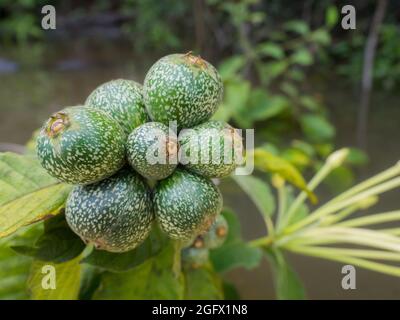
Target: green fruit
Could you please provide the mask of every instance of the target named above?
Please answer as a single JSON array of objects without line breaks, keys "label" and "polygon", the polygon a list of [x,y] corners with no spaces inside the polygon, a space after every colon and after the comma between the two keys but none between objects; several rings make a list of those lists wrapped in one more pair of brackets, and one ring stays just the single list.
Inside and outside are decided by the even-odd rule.
[{"label": "green fruit", "polygon": [[188,268],[195,269],[199,268],[203,266],[208,263],[209,257],[209,249],[189,247],[182,250],[182,261],[184,266]]},{"label": "green fruit", "polygon": [[46,121],[39,134],[37,140],[37,154],[42,165],[48,172],[51,175],[64,182],[74,184],[89,184],[101,180],[110,176],[120,169],[125,164],[125,149],[126,137],[120,126],[104,112],[92,108],[80,106],[66,108],[54,114]]},{"label": "green fruit", "polygon": [[189,54],[173,54],[163,57],[154,64],[148,72],[144,81],[144,101],[151,118],[155,121],[167,124],[171,121],[176,120],[178,129],[191,127],[209,119],[215,112],[222,99],[223,91],[223,85],[220,77],[216,69],[209,63],[199,57]]},{"label": "green fruit", "polygon": [[187,169],[204,176],[211,178],[221,178],[230,175],[241,162],[242,158],[243,148],[242,138],[233,127],[226,123],[221,121],[211,120],[190,129],[186,129],[182,130],[179,136],[180,152],[180,161]]},{"label": "green fruit", "polygon": [[97,249],[105,250],[113,252],[124,252],[135,248],[147,237],[150,231],[153,217],[150,192],[148,187],[141,177],[130,169],[123,169],[113,176],[97,183],[85,186],[76,186],[71,193],[68,198],[65,212],[67,221],[72,230],[82,238],[87,243],[94,244]]},{"label": "green fruit", "polygon": [[142,91],[144,87],[134,81],[122,79],[117,79],[105,83],[96,88],[89,96],[86,101],[85,105],[104,111],[116,121],[120,124],[126,134],[129,135],[133,129],[148,121],[148,116],[144,104]]},{"label": "green fruit", "polygon": [[156,216],[161,228],[170,238],[184,241],[189,239],[196,235],[205,232],[213,222],[217,214],[221,211],[222,205],[222,197],[217,187],[207,178],[189,172],[181,168],[177,168],[173,174],[167,178],[159,182],[155,189],[153,201]]},{"label": "green fruit", "polygon": [[133,132],[129,135],[127,145],[127,155],[129,163],[135,170],[148,179],[159,180],[163,179],[170,175],[175,169],[177,165],[178,144],[176,134],[165,125],[161,123],[153,122],[148,122],[133,130]]},{"label": "green fruit", "polygon": [[221,246],[225,242],[228,232],[228,225],[226,220],[220,213],[216,218],[214,222],[206,233],[198,236],[193,242],[192,246],[196,248],[201,248],[214,249]]}]

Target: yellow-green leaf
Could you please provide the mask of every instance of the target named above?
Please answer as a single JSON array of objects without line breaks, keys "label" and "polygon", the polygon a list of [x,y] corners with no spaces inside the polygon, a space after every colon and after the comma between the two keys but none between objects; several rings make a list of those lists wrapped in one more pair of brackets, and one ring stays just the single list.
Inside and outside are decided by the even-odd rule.
[{"label": "yellow-green leaf", "polygon": [[167,299],[171,300],[182,299],[184,295],[184,279],[182,274],[178,277],[175,276],[172,269],[173,267],[174,247],[170,243],[156,256],[149,259],[145,262],[134,268],[128,271],[115,273],[107,272],[102,275],[102,280],[100,288],[94,295],[94,299],[103,300],[129,300],[146,299],[150,300],[154,299],[161,300]]},{"label": "yellow-green leaf", "polygon": [[46,217],[56,215],[63,208],[71,186],[59,182],[47,174],[45,170],[42,168],[35,157],[31,155],[20,155],[12,153],[0,153],[0,238],[8,235],[14,232],[23,226],[45,219]]},{"label": "yellow-green leaf", "polygon": [[223,295],[222,284],[221,280],[217,273],[209,267],[201,267],[203,268],[185,270],[184,277],[185,275],[185,294],[184,298],[187,300],[200,300],[204,299],[221,300],[223,299]]},{"label": "yellow-green leaf", "polygon": [[42,230],[42,225],[38,224],[33,227],[23,229],[9,237],[0,239],[0,300],[28,299],[29,298],[26,291],[26,285],[32,260],[31,258],[19,255],[10,248],[10,245],[27,244],[35,240]]},{"label": "yellow-green leaf", "polygon": [[253,152],[247,156],[254,156],[254,164],[256,169],[266,172],[279,174],[281,177],[301,190],[307,193],[308,196],[313,203],[316,203],[317,199],[313,192],[308,189],[305,181],[303,177],[299,171],[292,165],[287,161],[261,148],[253,149]]},{"label": "yellow-green leaf", "polygon": [[[32,300],[74,300],[78,298],[80,286],[81,272],[81,264],[79,263],[81,256],[64,263],[57,264],[38,261],[34,261],[32,265],[30,275],[28,281],[28,289]],[[54,281],[54,287],[52,282],[52,281]]]}]

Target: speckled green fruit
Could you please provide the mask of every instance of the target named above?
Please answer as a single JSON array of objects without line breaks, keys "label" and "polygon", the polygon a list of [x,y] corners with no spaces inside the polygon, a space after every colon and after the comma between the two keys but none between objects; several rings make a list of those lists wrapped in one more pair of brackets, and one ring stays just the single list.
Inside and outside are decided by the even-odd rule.
[{"label": "speckled green fruit", "polygon": [[140,126],[132,131],[128,138],[127,145],[127,157],[130,164],[134,169],[147,179],[158,180],[164,179],[174,171],[177,165],[178,145],[176,134],[165,125],[161,123],[153,122],[149,122]]},{"label": "speckled green fruit", "polygon": [[87,243],[93,244],[98,249],[113,252],[122,252],[134,249],[147,237],[150,232],[153,216],[150,193],[148,187],[141,177],[131,169],[125,168],[109,178],[94,184],[83,186],[76,186],[68,197],[65,213],[67,221],[72,230],[82,238]]},{"label": "speckled green fruit", "polygon": [[66,108],[52,115],[45,123],[39,133],[37,140],[37,155],[42,165],[47,171],[51,175],[64,182],[74,184],[89,184],[101,180],[110,176],[120,169],[125,164],[125,150],[126,136],[120,126],[115,121],[102,111],[87,107],[80,106]]},{"label": "speckled green fruit", "polygon": [[220,213],[216,218],[214,222],[206,233],[198,236],[193,242],[192,246],[196,248],[201,248],[214,249],[221,246],[225,242],[228,232],[228,225],[226,220]]},{"label": "speckled green fruit", "polygon": [[179,157],[180,161],[187,169],[204,176],[212,178],[221,178],[230,175],[241,162],[243,150],[242,138],[235,129],[228,124],[221,121],[210,120],[190,129],[182,130],[179,135],[179,142],[180,148]]},{"label": "speckled green fruit", "polygon": [[218,189],[211,180],[178,167],[171,176],[159,182],[154,191],[153,203],[156,217],[162,230],[171,238],[184,241],[204,232],[211,226],[217,214],[221,211],[222,205],[222,196]]},{"label": "speckled green fruit", "polygon": [[209,250],[204,248],[201,248],[189,247],[182,250],[182,258],[183,266],[187,268],[194,269],[200,268],[201,267],[208,263],[209,259]]},{"label": "speckled green fruit", "polygon": [[117,79],[105,83],[96,88],[89,96],[86,101],[85,105],[104,111],[120,124],[126,134],[129,135],[133,129],[148,121],[148,116],[144,105],[143,96],[143,86],[131,80]]},{"label": "speckled green fruit", "polygon": [[223,91],[223,85],[220,77],[216,69],[209,63],[201,58],[189,54],[173,54],[163,57],[154,64],[148,72],[144,81],[144,101],[151,118],[155,121],[167,124],[171,121],[175,120],[179,129],[184,128],[188,128],[207,120],[215,113],[222,99]]}]

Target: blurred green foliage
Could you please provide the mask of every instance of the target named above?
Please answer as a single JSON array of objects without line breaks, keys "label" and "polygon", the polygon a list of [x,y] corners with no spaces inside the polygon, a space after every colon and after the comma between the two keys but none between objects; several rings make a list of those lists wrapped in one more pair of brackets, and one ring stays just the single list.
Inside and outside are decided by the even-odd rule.
[{"label": "blurred green foliage", "polygon": [[[386,90],[392,90],[399,86],[400,82],[400,44],[398,40],[400,37],[400,30],[398,25],[386,23],[381,27],[378,48],[375,59],[373,77],[377,85]],[[355,32],[354,36],[341,40],[332,47],[332,59],[340,62],[337,70],[339,74],[351,80],[356,83],[360,81],[361,77],[363,62],[363,50],[365,45],[366,39],[365,35],[359,32]]]},{"label": "blurred green foliage", "polygon": [[[109,1],[99,0],[81,6],[72,0],[47,2],[40,0],[3,0],[0,5],[0,42],[16,42],[23,45],[34,40],[39,43],[46,40],[46,34],[40,27],[40,8],[45,4],[53,4],[57,10],[58,32],[68,32],[69,26],[76,24],[84,36],[86,27],[110,27],[118,29],[121,36],[134,46],[134,50],[143,53],[156,52],[160,55],[174,51],[184,51],[192,49],[211,61],[220,61],[219,68],[225,87],[225,97],[222,105],[215,117],[234,122],[238,127],[245,128],[256,127],[258,141],[268,145],[275,155],[281,156],[301,170],[316,170],[321,164],[321,160],[334,150],[335,128],[330,122],[323,96],[307,81],[310,73],[319,72],[336,72],[353,81],[360,81],[365,36],[374,7],[374,1],[366,1],[355,4],[362,9],[357,16],[357,30],[345,34],[339,26],[341,17],[339,4],[332,0],[326,0],[315,3],[309,2],[245,0],[237,1],[207,0],[182,1],[130,0]],[[400,46],[397,41],[399,30],[393,17],[389,15],[389,20],[382,29],[374,76],[384,88],[393,88],[398,84],[400,68],[398,57]],[[339,181],[352,181],[353,175],[349,169],[336,173]],[[76,31],[76,27],[71,30],[71,35]],[[347,182],[339,189],[347,187]],[[28,51],[33,60],[32,51]]]}]

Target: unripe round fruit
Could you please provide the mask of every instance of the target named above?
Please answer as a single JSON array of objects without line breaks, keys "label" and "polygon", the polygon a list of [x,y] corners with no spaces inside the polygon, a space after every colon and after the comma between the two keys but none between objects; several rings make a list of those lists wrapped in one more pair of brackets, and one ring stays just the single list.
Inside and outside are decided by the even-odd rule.
[{"label": "unripe round fruit", "polygon": [[149,122],[140,126],[132,131],[128,138],[127,145],[127,157],[130,164],[135,170],[147,179],[160,180],[169,176],[175,169],[177,165],[178,145],[176,134],[165,125],[157,122]]},{"label": "unripe round fruit", "polygon": [[218,189],[209,179],[187,171],[178,167],[172,175],[165,179],[159,182],[154,191],[153,203],[156,216],[161,228],[170,238],[184,241],[194,237],[194,235],[203,233],[210,227],[218,213],[220,213],[222,206],[222,196]]},{"label": "unripe round fruit", "polygon": [[195,269],[199,268],[203,266],[208,263],[209,257],[209,250],[204,248],[199,248],[189,247],[182,250],[182,259],[184,267]]},{"label": "unripe round fruit", "polygon": [[126,137],[121,127],[115,121],[102,111],[87,107],[79,106],[66,108],[54,114],[46,121],[39,134],[37,140],[37,154],[41,164],[47,171],[51,175],[64,182],[72,184],[89,184],[101,180],[110,176],[120,169],[125,164],[125,149]]},{"label": "unripe round fruit", "polygon": [[148,121],[148,116],[144,105],[143,96],[143,86],[131,80],[117,79],[105,83],[96,88],[89,96],[86,101],[85,105],[105,112],[116,121],[120,124],[126,135],[129,135],[133,129]]},{"label": "unripe round fruit", "polygon": [[191,127],[209,119],[215,112],[222,99],[223,91],[223,85],[220,77],[216,69],[209,63],[201,58],[189,54],[173,54],[163,57],[154,64],[148,72],[144,81],[144,99],[146,107],[153,121],[161,122],[167,124],[171,121],[176,121],[178,129]]},{"label": "unripe round fruit", "polygon": [[87,243],[93,244],[98,249],[114,252],[122,252],[134,249],[147,237],[150,231],[153,218],[152,206],[149,188],[140,176],[132,170],[125,168],[113,176],[100,182],[85,186],[76,186],[68,197],[65,213],[67,221],[72,230],[82,238]]},{"label": "unripe round fruit", "polygon": [[198,236],[193,242],[192,246],[196,248],[201,248],[214,249],[219,247],[225,242],[228,232],[228,225],[226,219],[220,214],[219,214],[210,228],[207,232],[203,234]]},{"label": "unripe round fruit", "polygon": [[222,121],[210,120],[192,128],[182,130],[179,136],[180,152],[180,162],[189,170],[204,176],[211,178],[221,178],[230,175],[242,161],[243,147],[242,139],[235,129],[228,124]]}]

